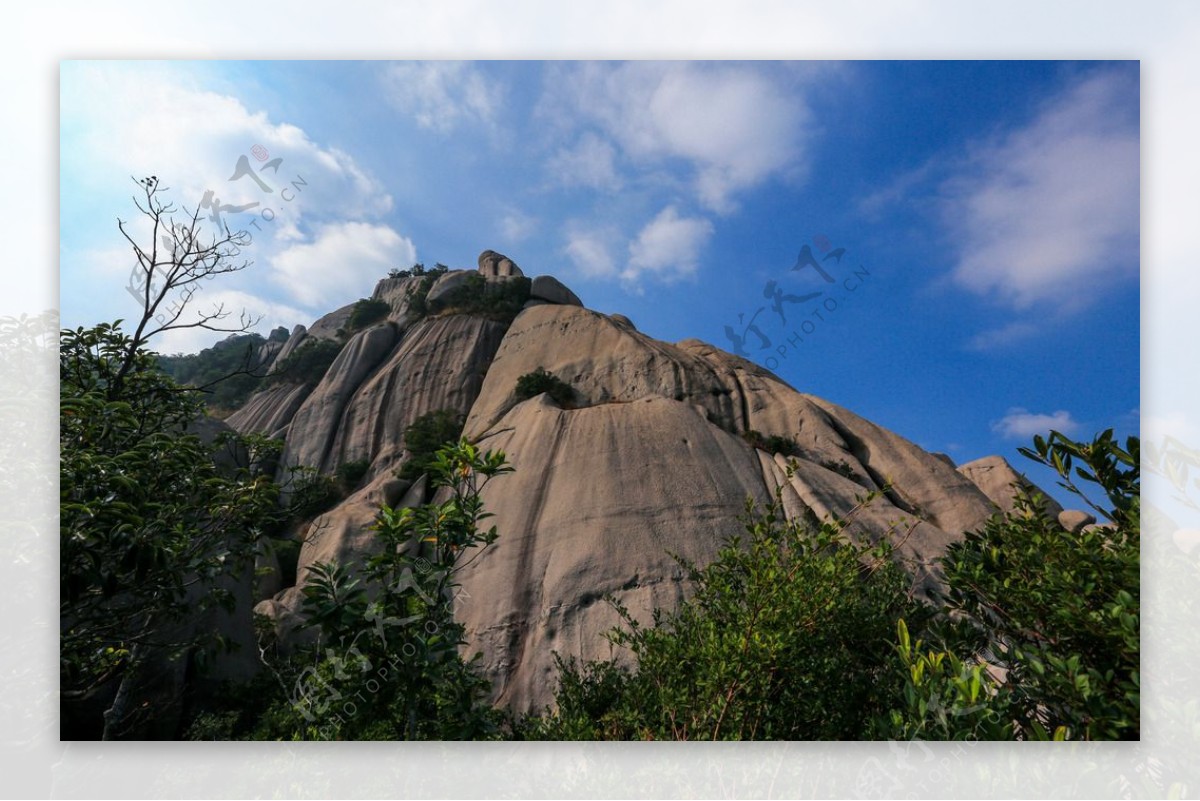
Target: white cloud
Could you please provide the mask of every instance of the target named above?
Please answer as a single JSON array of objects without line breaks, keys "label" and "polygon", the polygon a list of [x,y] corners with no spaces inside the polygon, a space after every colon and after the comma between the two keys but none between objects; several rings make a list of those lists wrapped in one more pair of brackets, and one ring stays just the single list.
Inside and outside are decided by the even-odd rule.
[{"label": "white cloud", "polygon": [[978,351],[984,351],[1013,345],[1034,336],[1038,331],[1038,327],[1031,322],[1018,320],[999,327],[981,332],[970,339],[967,345],[968,349]]},{"label": "white cloud", "polygon": [[[734,196],[779,173],[802,171],[806,130],[810,115],[802,96],[786,89],[767,69],[747,64],[680,62],[635,62],[619,64],[585,63],[564,74],[543,103],[543,111],[567,128],[581,120],[596,127],[630,159],[642,166],[653,168],[681,161],[689,168],[694,189],[705,208],[724,213],[734,209]],[[589,142],[593,163],[603,168],[601,143]],[[604,177],[603,171],[593,174],[593,180]]]},{"label": "white cloud", "polygon": [[[372,216],[390,211],[393,202],[380,183],[361,169],[349,155],[337,149],[320,147],[295,125],[272,122],[264,112],[249,110],[239,99],[196,86],[194,78],[176,75],[169,70],[114,62],[88,62],[64,70],[62,108],[64,132],[64,171],[80,189],[114,189],[126,196],[134,190],[128,176],[158,175],[175,204],[193,209],[210,189],[223,205],[258,204],[245,212],[221,215],[234,228],[249,225],[251,220],[273,217],[269,228],[284,234],[293,233],[301,215],[353,217]],[[242,156],[252,171],[232,180]],[[257,156],[251,151],[256,145],[262,147]]]},{"label": "white cloud", "polygon": [[636,238],[629,246],[629,260],[621,275],[624,282],[636,283],[641,276],[647,273],[666,281],[694,274],[698,266],[701,252],[713,233],[713,224],[707,220],[697,217],[681,217],[674,206],[668,206],[643,228]]},{"label": "white cloud", "polygon": [[429,62],[401,62],[388,65],[384,74],[384,83],[390,101],[400,110],[413,115],[420,126],[443,133],[451,131],[460,124],[481,123],[490,126],[494,124],[496,113],[503,99],[503,87],[486,77],[480,70],[466,62],[433,61]]},{"label": "white cloud", "polygon": [[[65,64],[62,73],[62,283],[87,290],[63,296],[70,318],[81,322],[130,316],[132,300],[123,288],[134,261],[114,227],[95,221],[91,207],[113,208],[130,224],[135,240],[146,244],[150,229],[129,199],[136,189],[129,177],[155,173],[167,188],[164,199],[191,211],[210,189],[220,205],[252,206],[242,211],[224,210],[220,218],[234,230],[245,229],[254,239],[239,256],[252,262],[251,268],[218,280],[236,318],[239,298],[249,298],[276,310],[280,325],[311,321],[314,310],[323,311],[364,294],[389,267],[411,262],[412,245],[396,232],[373,221],[392,208],[392,199],[380,183],[343,151],[316,143],[300,128],[251,109],[239,99],[202,85],[204,70],[179,70],[168,65],[91,62]],[[170,348],[210,345],[220,335],[194,330],[170,335]],[[202,236],[212,237],[217,225],[203,209]],[[263,284],[267,276],[287,291],[284,298]],[[235,179],[240,158],[252,171]],[[395,261],[384,262],[384,254],[395,255]]]},{"label": "white cloud", "polygon": [[311,241],[291,245],[270,260],[271,278],[298,303],[310,309],[327,311],[359,298],[392,268],[416,262],[416,250],[412,242],[387,226],[358,222],[346,222],[321,226]]},{"label": "white cloud", "polygon": [[[285,326],[289,331],[297,324],[308,324],[314,319],[312,314],[288,305],[279,303],[242,291],[215,289],[205,282],[201,282],[180,319],[180,323],[195,320],[200,313],[210,314],[221,306],[228,316],[215,324],[225,328],[237,327],[244,311],[248,319],[259,321],[248,330],[267,336],[274,327]],[[158,352],[168,354],[197,352],[229,334],[218,334],[200,328],[169,330],[151,340],[151,347]]]},{"label": "white cloud", "polygon": [[949,219],[959,252],[953,280],[975,293],[997,296],[1021,309],[1043,300],[1074,308],[1082,307],[1112,280],[1137,275],[1139,223],[1139,140],[1137,74],[1112,70],[1091,74],[1050,100],[1032,123],[978,149],[964,172],[944,185],[950,197]]},{"label": "white cloud", "polygon": [[1080,429],[1080,424],[1074,420],[1068,411],[1060,410],[1050,414],[1031,413],[1022,408],[1011,408],[1005,416],[992,425],[992,430],[1006,438],[1028,439],[1035,435],[1047,435],[1052,429],[1071,436]]},{"label": "white cloud", "polygon": [[514,244],[527,240],[537,229],[539,220],[516,209],[511,209],[500,219],[499,226],[501,235],[507,243]]},{"label": "white cloud", "polygon": [[555,182],[564,186],[578,186],[601,190],[616,190],[621,184],[615,165],[616,152],[611,143],[588,131],[572,147],[559,149],[548,161],[545,167]]},{"label": "white cloud", "polygon": [[579,272],[586,278],[603,278],[615,276],[618,272],[616,262],[612,254],[610,244],[616,236],[613,231],[589,230],[580,228],[574,224],[568,224],[567,244],[563,250]]}]

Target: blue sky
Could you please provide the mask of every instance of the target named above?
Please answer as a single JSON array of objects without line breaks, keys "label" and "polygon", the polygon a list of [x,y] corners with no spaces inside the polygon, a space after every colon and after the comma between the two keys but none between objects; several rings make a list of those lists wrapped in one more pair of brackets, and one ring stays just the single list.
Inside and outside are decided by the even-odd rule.
[{"label": "blue sky", "polygon": [[[322,313],[370,293],[378,277],[416,261],[469,268],[488,247],[509,255],[529,274],[553,273],[599,311],[625,313],[644,331],[667,341],[696,337],[733,350],[726,327],[742,339],[743,352],[796,387],[842,405],[960,463],[996,452],[1025,469],[1014,448],[1052,427],[1083,437],[1108,427],[1135,434],[1139,421],[1139,70],[1137,62],[906,62],[63,62],[61,69],[61,311],[67,327],[131,316],[138,310],[125,289],[132,263],[115,219],[133,219],[131,176],[158,175],[177,203],[193,207],[209,189],[226,205],[260,205],[225,217],[232,227],[251,227],[250,269],[207,285],[194,302],[263,314],[261,330],[310,322]],[[163,352],[194,351],[220,336],[186,333],[157,343]],[[264,193],[250,176],[229,180],[243,154],[272,193]],[[805,246],[833,282],[811,267],[792,270]]]}]

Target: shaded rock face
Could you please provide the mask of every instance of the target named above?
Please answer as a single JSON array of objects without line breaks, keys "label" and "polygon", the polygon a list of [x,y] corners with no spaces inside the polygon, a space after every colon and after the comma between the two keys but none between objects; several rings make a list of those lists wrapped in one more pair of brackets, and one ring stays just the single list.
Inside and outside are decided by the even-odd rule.
[{"label": "shaded rock face", "polygon": [[274,438],[284,438],[292,418],[312,390],[308,385],[276,384],[267,389],[256,393],[239,409],[225,420],[231,427],[240,432],[258,432]]},{"label": "shaded rock face", "polygon": [[[702,565],[712,561],[729,536],[739,533],[746,498],[768,504],[777,491],[789,518],[851,515],[850,535],[871,543],[887,536],[896,542],[918,592],[928,592],[939,580],[934,560],[965,531],[981,527],[1015,475],[1004,461],[960,467],[828,401],[798,392],[767,370],[695,339],[669,344],[641,334],[627,318],[590,311],[556,280],[509,325],[465,314],[444,314],[418,320],[408,311],[408,299],[423,278],[398,276],[380,281],[373,296],[392,305],[390,320],[354,336],[312,392],[280,385],[257,395],[229,421],[238,429],[284,433],[285,463],[310,465],[328,473],[347,461],[369,461],[364,487],[306,527],[298,572],[300,585],[315,561],[358,563],[375,547],[370,527],[381,503],[415,505],[428,501],[424,480],[410,486],[391,477],[405,458],[404,429],[420,415],[449,408],[466,416],[464,434],[483,448],[504,450],[516,471],[488,484],[482,497],[500,537],[464,571],[456,612],[468,629],[467,655],[482,652],[482,669],[493,682],[496,701],[519,711],[539,710],[553,700],[553,652],[590,660],[610,655],[603,633],[620,621],[603,598],[609,593],[644,621],[655,607],[671,609],[688,593],[683,572],[668,550]],[[520,377],[542,367],[573,387],[571,408],[560,408],[546,395],[519,402],[514,391]],[[257,607],[288,633],[297,621],[302,589],[285,587]],[[484,251],[479,270],[497,281],[521,271],[501,254]],[[750,430],[794,441],[787,455],[756,450],[744,436]],[[882,494],[862,509],[857,498],[873,489]],[[442,275],[431,289],[457,279],[466,272]]]},{"label": "shaded rock face", "polygon": [[426,298],[426,302],[430,309],[434,309],[441,305],[444,299],[457,289],[466,284],[473,271],[459,270],[448,272],[438,278],[430,289]]},{"label": "shaded rock face", "polygon": [[283,466],[300,465],[315,467],[324,472],[332,470],[339,462],[332,453],[335,435],[341,422],[343,413],[361,383],[390,351],[397,338],[397,332],[391,324],[383,323],[358,333],[343,348],[313,392],[306,398],[292,418],[281,461]]}]

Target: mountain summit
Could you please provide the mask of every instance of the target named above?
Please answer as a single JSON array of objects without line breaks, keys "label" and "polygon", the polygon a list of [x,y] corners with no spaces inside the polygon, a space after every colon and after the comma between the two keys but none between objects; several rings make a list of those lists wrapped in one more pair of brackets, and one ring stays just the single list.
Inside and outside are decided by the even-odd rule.
[{"label": "mountain summit", "polygon": [[[556,676],[553,654],[590,660],[610,654],[603,633],[619,622],[608,595],[644,620],[657,608],[673,608],[689,590],[675,554],[703,566],[738,529],[747,498],[766,505],[779,489],[787,516],[847,517],[870,490],[883,494],[854,513],[849,533],[868,541],[890,536],[919,593],[937,584],[934,560],[966,531],[980,527],[1004,499],[995,477],[1015,475],[999,457],[990,457],[987,487],[974,483],[981,470],[966,470],[835,404],[795,390],[769,371],[699,340],[665,343],[640,333],[628,318],[589,311],[572,291],[550,275],[528,278],[510,258],[489,250],[481,253],[478,270],[405,270],[380,281],[370,298],[329,313],[307,328],[300,326],[271,356],[278,377],[226,420],[235,429],[284,439],[280,470],[306,465],[328,475],[353,464],[362,477],[349,496],[294,534],[302,541],[294,586],[260,585],[257,611],[275,620],[283,640],[293,636],[309,566],[321,561],[360,562],[375,546],[370,526],[381,504],[414,505],[432,500],[423,479],[398,478],[396,473],[414,458],[405,431],[423,416],[446,409],[464,420],[463,435],[487,449],[504,450],[516,472],[486,487],[483,498],[500,538],[464,571],[455,613],[468,628],[469,652],[482,651],[481,669],[494,686],[497,701],[519,711],[539,710],[552,700]],[[285,368],[322,349],[337,354],[320,375],[294,375]],[[533,373],[563,390],[526,397],[517,386]]]}]

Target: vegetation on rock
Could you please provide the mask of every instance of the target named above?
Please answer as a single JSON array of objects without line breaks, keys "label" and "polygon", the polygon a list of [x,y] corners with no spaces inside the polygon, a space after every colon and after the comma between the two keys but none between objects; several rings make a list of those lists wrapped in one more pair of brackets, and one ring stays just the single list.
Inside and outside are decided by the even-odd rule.
[{"label": "vegetation on rock", "polygon": [[571,385],[539,366],[535,371],[519,376],[515,389],[515,396],[518,401],[524,401],[546,392],[559,406],[566,408],[573,403],[575,395],[574,389]]},{"label": "vegetation on rock", "polygon": [[342,349],[342,343],[333,340],[310,338],[276,365],[272,373],[264,380],[268,386],[281,383],[303,384],[313,386],[320,382]]},{"label": "vegetation on rock", "polygon": [[461,435],[465,420],[462,414],[452,409],[439,409],[419,417],[405,429],[404,442],[409,455],[408,460],[396,473],[397,477],[410,480],[415,480],[425,473],[436,460],[438,451],[444,446],[457,440]]}]

